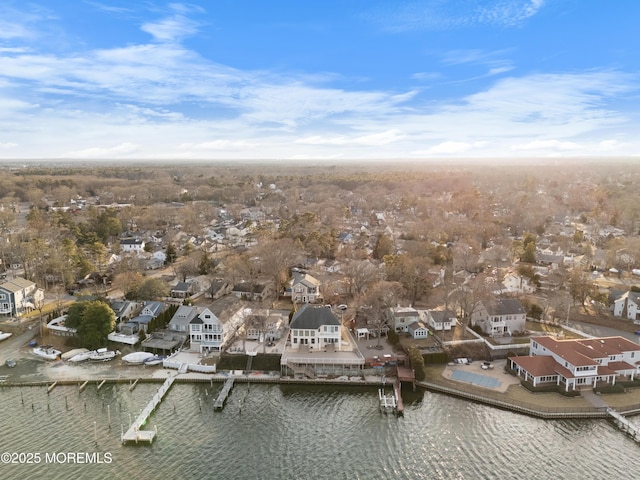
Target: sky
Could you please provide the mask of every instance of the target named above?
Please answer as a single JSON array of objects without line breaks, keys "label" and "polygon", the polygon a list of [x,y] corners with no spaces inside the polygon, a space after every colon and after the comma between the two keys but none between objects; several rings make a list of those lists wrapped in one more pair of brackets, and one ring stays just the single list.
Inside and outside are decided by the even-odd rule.
[{"label": "sky", "polygon": [[0,4],[0,159],[287,160],[420,160],[456,158],[640,157],[640,37],[637,33],[640,5],[639,1],[572,0],[195,0],[188,3],[118,0],[3,0]]}]

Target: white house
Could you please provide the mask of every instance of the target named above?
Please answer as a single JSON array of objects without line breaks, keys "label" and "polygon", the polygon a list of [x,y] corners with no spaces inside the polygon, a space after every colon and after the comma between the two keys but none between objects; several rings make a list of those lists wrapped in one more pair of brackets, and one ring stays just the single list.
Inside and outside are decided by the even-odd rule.
[{"label": "white house", "polygon": [[42,305],[44,298],[44,291],[38,288],[34,282],[20,277],[15,277],[0,284],[0,315],[15,316],[19,316],[34,310],[38,305]]},{"label": "white house", "polygon": [[191,350],[196,350],[203,355],[212,351],[220,351],[224,337],[224,330],[222,322],[206,307],[200,311],[198,315],[191,319],[189,323],[189,329]]},{"label": "white house", "polygon": [[640,372],[640,345],[622,337],[614,337],[558,340],[552,337],[531,337],[530,356],[515,356],[509,358],[508,365],[519,376],[537,386],[547,384],[554,384],[562,387],[567,391],[583,387],[595,388],[600,381],[614,386],[617,377],[625,377],[632,381]]},{"label": "white house", "polygon": [[414,339],[427,338],[428,336],[428,329],[422,321],[418,321],[413,323],[408,326],[408,331]]},{"label": "white house", "polygon": [[126,238],[120,240],[120,246],[123,253],[131,253],[142,254],[144,251],[145,243],[142,239],[136,238]]},{"label": "white house", "polygon": [[428,323],[434,330],[441,331],[451,330],[452,326],[455,326],[457,319],[455,313],[451,311],[439,310],[431,310],[426,312]]},{"label": "white house", "polygon": [[613,313],[615,317],[624,318],[635,321],[639,319],[640,309],[640,293],[629,291],[627,291],[615,300],[614,303]]},{"label": "white house", "polygon": [[520,301],[514,298],[510,298],[504,299],[500,298],[483,302],[479,306],[471,316],[471,322],[472,326],[479,326],[484,333],[492,337],[511,335],[517,332],[522,332],[525,330],[526,312]]},{"label": "white house", "polygon": [[292,318],[290,326],[291,344],[293,348],[304,346],[314,349],[323,349],[330,345],[340,344],[341,338],[341,321],[335,316],[330,307],[306,304],[295,312]]},{"label": "white house", "polygon": [[508,273],[504,278],[503,283],[509,292],[530,293],[534,293],[536,290],[536,286],[531,284],[531,280],[527,277],[520,275],[516,273]]}]

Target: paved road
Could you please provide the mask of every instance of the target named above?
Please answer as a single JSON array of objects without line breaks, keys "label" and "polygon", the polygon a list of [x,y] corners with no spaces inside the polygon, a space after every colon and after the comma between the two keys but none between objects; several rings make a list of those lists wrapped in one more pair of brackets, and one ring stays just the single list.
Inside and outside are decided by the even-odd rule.
[{"label": "paved road", "polygon": [[5,361],[9,358],[14,358],[23,356],[24,354],[18,350],[35,337],[38,332],[37,328],[32,328],[19,335],[14,335],[6,340],[0,342],[0,365],[4,365]]},{"label": "paved road", "polygon": [[636,343],[640,342],[640,336],[636,335],[632,333],[611,328],[593,324],[569,321],[569,326],[573,328],[589,335],[598,337],[617,336],[621,336],[630,340]]}]

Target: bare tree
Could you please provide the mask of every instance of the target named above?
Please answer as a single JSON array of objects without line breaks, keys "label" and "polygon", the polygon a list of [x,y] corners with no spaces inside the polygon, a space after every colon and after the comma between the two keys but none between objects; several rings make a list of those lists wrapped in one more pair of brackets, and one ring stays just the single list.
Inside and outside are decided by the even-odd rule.
[{"label": "bare tree", "polygon": [[361,295],[366,291],[367,287],[380,278],[380,273],[377,267],[367,260],[357,260],[348,263],[343,270],[349,285],[349,293],[352,295]]}]

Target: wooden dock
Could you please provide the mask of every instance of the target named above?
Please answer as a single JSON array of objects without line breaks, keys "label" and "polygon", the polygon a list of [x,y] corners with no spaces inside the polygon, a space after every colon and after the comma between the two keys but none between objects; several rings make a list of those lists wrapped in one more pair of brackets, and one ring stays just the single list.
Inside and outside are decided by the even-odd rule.
[{"label": "wooden dock", "polygon": [[401,390],[401,385],[400,381],[396,381],[395,383],[394,381],[394,394],[396,398],[396,411],[398,415],[403,415],[404,411],[403,400],[402,401]]},{"label": "wooden dock", "polygon": [[615,422],[619,428],[633,438],[635,441],[640,442],[640,427],[635,424],[631,422],[625,417],[621,414],[612,408],[607,408],[607,413],[616,420]]},{"label": "wooden dock", "polygon": [[157,431],[155,430],[140,430],[146,423],[150,415],[161,401],[172,385],[176,378],[172,376],[167,378],[163,384],[154,395],[151,400],[125,433],[121,433],[121,440],[123,444],[131,442],[147,442],[152,443]]},{"label": "wooden dock", "polygon": [[235,379],[234,377],[227,379],[222,389],[214,403],[214,410],[222,410],[227,397],[233,387]]}]

